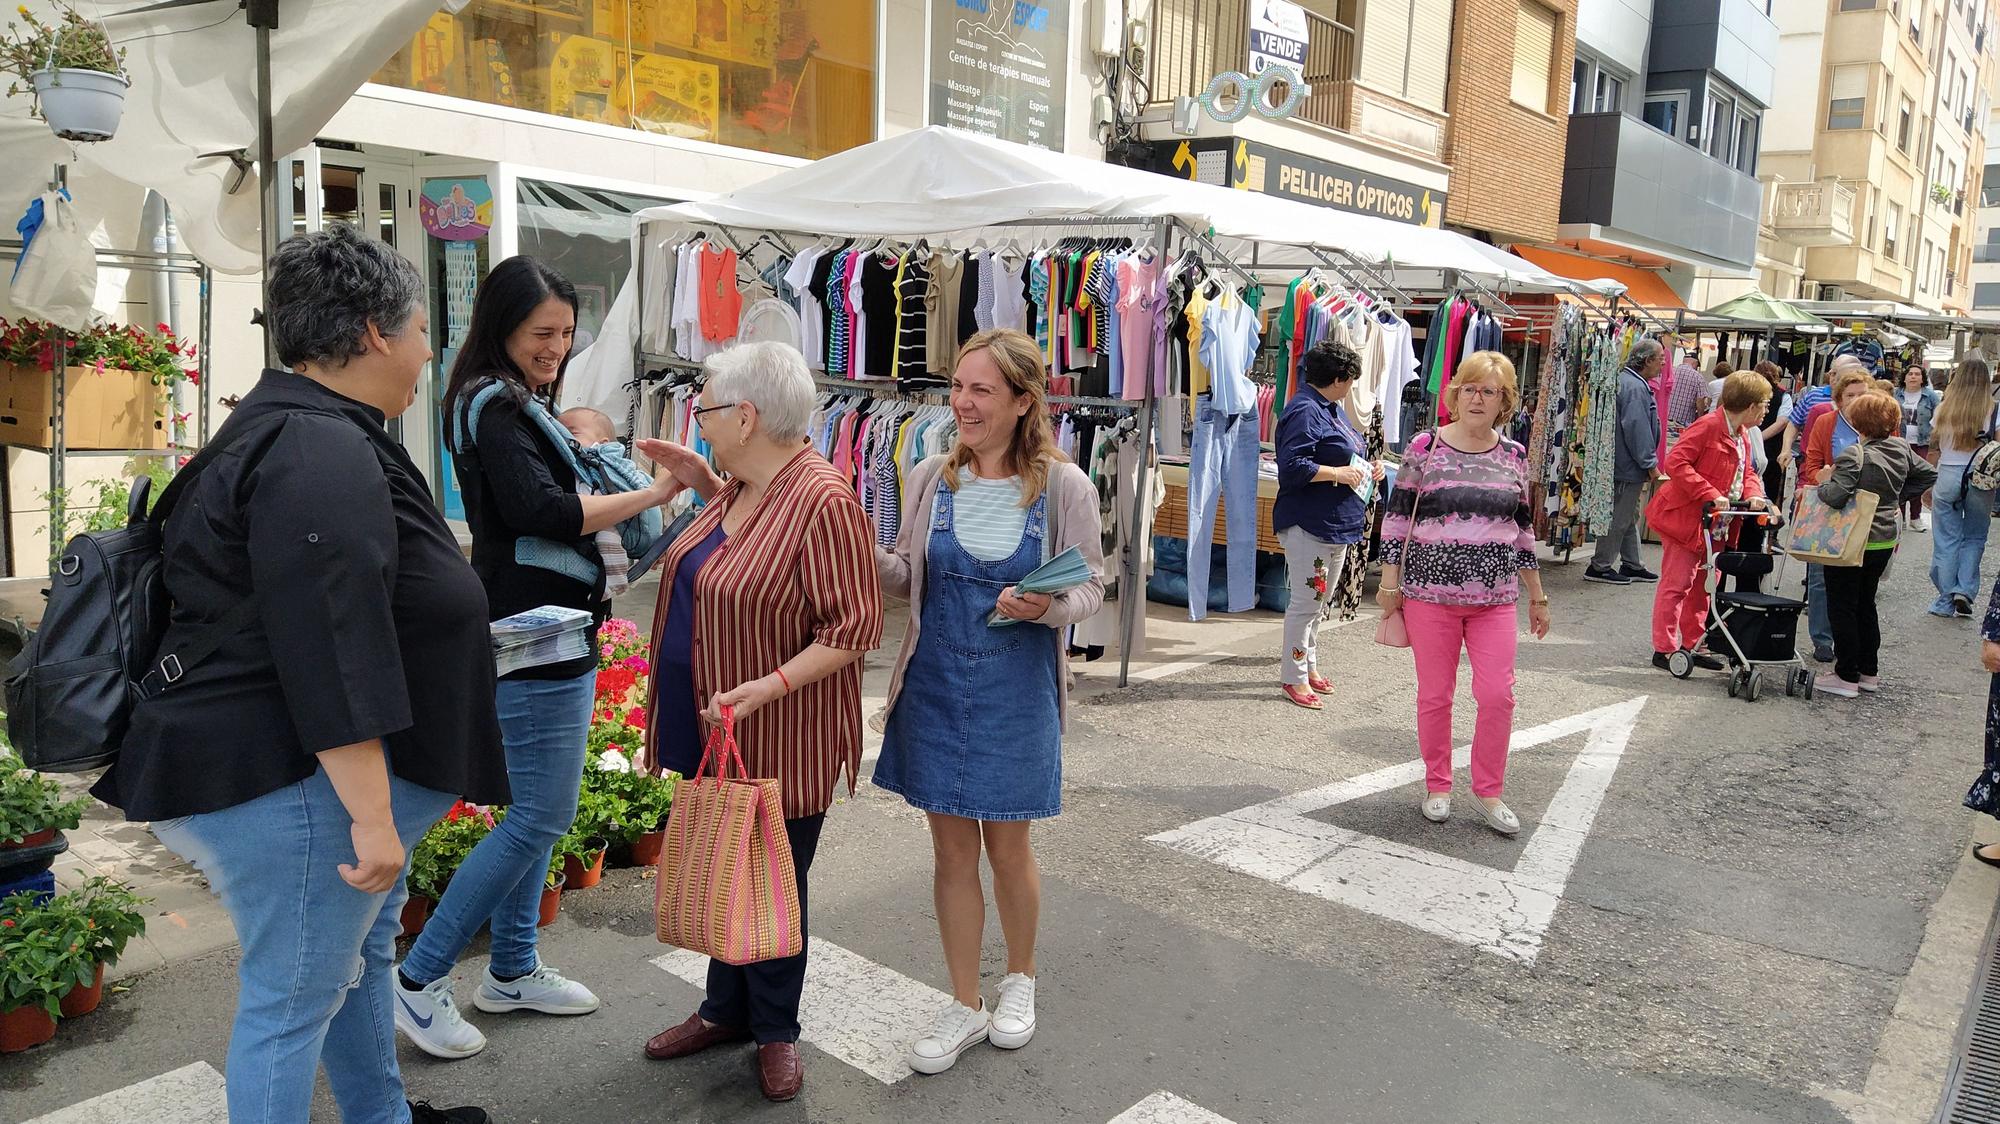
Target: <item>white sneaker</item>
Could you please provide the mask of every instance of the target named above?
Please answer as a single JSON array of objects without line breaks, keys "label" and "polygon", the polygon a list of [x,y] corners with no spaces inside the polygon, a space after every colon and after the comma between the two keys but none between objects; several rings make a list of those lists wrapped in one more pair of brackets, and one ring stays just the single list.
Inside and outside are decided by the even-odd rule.
[{"label": "white sneaker", "polygon": [[441,1059],[462,1059],[476,1054],[485,1048],[486,1038],[479,1030],[465,1021],[455,1003],[452,979],[444,977],[417,991],[408,990],[399,977],[393,981],[394,995],[394,1022],[397,1030],[424,1052]]},{"label": "white sneaker", "polygon": [[1914,531],[1923,532],[1927,532],[1930,528],[1930,522],[1927,514],[1921,514],[1911,521],[1910,526]]},{"label": "white sneaker", "polygon": [[997,1047],[1012,1050],[1025,1046],[1033,1037],[1036,1024],[1034,1005],[1037,978],[1019,973],[1006,975],[998,986],[998,1004],[990,1019],[988,1039]]},{"label": "white sneaker", "polygon": [[498,981],[489,969],[483,973],[482,984],[475,993],[474,1004],[480,1010],[491,1013],[503,1013],[522,1010],[568,1016],[588,1014],[599,1009],[600,1001],[589,989],[562,976],[553,969],[538,961],[535,972],[507,983]]},{"label": "white sneaker", "polygon": [[923,1074],[943,1073],[954,1065],[963,1051],[988,1037],[989,1031],[988,1015],[984,1009],[974,1010],[954,1001],[941,1011],[931,1029],[911,1046],[907,1060],[912,1069]]}]

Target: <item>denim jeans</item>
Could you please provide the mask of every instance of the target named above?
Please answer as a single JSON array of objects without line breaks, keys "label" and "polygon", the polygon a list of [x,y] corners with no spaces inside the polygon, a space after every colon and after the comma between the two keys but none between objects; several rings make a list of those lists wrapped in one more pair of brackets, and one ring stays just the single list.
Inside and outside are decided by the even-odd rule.
[{"label": "denim jeans", "polygon": [[1941,470],[1933,495],[1933,556],[1929,576],[1939,595],[1933,609],[1951,610],[1950,597],[1959,593],[1977,602],[1980,595],[1980,570],[1993,512],[1995,492],[1967,488],[1964,466],[1948,466]]},{"label": "denim jeans", "polygon": [[1227,612],[1248,612],[1256,604],[1255,575],[1258,532],[1258,464],[1260,451],[1258,414],[1224,415],[1213,408],[1207,395],[1199,397],[1190,458],[1188,495],[1189,523],[1187,566],[1190,620],[1203,620],[1207,614],[1210,558],[1218,496],[1226,510]]},{"label": "denim jeans", "polygon": [[1809,634],[1816,650],[1831,650],[1834,646],[1834,635],[1828,608],[1825,583],[1825,567],[1816,563],[1808,563],[1806,567],[1806,594]]},{"label": "denim jeans", "polygon": [[[227,1059],[227,1101],[233,1124],[297,1124],[308,1119],[317,1070],[323,1066],[345,1124],[406,1124],[410,1119],[395,1049],[391,970],[407,886],[400,880],[390,891],[365,895],[342,880],[337,866],[355,861],[350,818],[323,769],[303,781],[227,809],[155,823],[152,830],[164,844],[200,869],[229,911],[241,949],[238,1004]],[[451,805],[455,798],[390,776],[391,801],[397,832],[407,850]]]},{"label": "denim jeans", "polygon": [[509,978],[533,972],[538,964],[537,934],[540,900],[554,844],[574,822],[594,701],[595,671],[570,680],[501,680],[496,695],[513,801],[500,825],[476,846],[454,874],[440,903],[404,959],[401,970],[414,983],[424,986],[447,975],[484,922],[491,925],[490,971]]}]

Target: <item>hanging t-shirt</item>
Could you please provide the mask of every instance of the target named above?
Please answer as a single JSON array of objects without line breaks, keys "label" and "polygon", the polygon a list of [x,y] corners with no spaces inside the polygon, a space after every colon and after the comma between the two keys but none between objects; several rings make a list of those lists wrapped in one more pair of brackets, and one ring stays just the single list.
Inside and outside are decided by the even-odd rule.
[{"label": "hanging t-shirt", "polygon": [[1233,293],[1225,292],[1221,300],[1209,303],[1203,315],[1202,358],[1211,374],[1211,403],[1218,412],[1228,415],[1254,414],[1256,408],[1256,389],[1248,377],[1259,343],[1260,336],[1256,314],[1247,304]]},{"label": "hanging t-shirt", "polygon": [[713,343],[721,343],[736,337],[742,311],[742,296],[736,277],[738,256],[733,248],[719,248],[710,243],[700,253],[700,318],[703,337]]}]

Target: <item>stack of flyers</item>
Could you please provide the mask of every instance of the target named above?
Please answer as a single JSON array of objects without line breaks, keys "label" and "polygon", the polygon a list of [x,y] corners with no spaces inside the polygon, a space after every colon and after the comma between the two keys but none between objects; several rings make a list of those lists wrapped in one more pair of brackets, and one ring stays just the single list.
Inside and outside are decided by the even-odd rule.
[{"label": "stack of flyers", "polygon": [[[1078,587],[1088,582],[1092,575],[1089,565],[1076,547],[1071,547],[1026,576],[1016,585],[1017,594],[1040,593],[1054,594]],[[1019,623],[1000,615],[997,609],[989,618],[989,627],[1006,627]]]},{"label": "stack of flyers", "polygon": [[582,610],[556,606],[542,606],[494,622],[490,625],[497,673],[502,676],[524,669],[566,662],[588,657],[590,649],[589,631],[594,623],[592,614]]}]

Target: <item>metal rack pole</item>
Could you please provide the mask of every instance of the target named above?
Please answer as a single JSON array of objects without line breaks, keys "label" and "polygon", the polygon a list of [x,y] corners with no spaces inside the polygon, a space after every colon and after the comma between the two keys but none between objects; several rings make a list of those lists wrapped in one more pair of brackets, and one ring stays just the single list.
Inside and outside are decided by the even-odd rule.
[{"label": "metal rack pole", "polygon": [[214,359],[212,349],[212,296],[213,270],[204,262],[199,272],[198,353],[198,368],[200,372],[197,399],[197,417],[198,445],[207,445],[211,431],[211,403],[214,368]]}]

